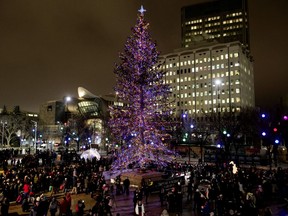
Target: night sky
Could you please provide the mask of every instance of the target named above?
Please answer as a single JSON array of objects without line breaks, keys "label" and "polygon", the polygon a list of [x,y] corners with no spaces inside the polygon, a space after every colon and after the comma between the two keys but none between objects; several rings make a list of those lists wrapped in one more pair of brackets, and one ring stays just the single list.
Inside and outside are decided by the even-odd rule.
[{"label": "night sky", "polygon": [[[147,11],[145,15],[146,19],[150,24],[150,31],[153,40],[157,42],[158,50],[163,54],[170,52],[180,47],[180,10],[182,6],[203,2],[203,0],[77,0],[21,0],[7,1],[0,0],[0,69],[1,73],[0,94],[0,109],[5,105],[10,109],[19,104],[21,110],[38,112],[40,104],[53,100],[57,100],[69,95],[77,97],[77,87],[81,86],[98,95],[112,94],[115,81],[113,71],[114,65],[119,59],[119,52],[122,52],[127,37],[131,35],[131,28],[135,25],[138,11],[142,3]],[[280,96],[288,94],[287,82],[288,78],[287,64],[288,60],[288,0],[249,0],[250,20],[251,52],[254,58],[256,105],[265,106],[279,103]]]}]

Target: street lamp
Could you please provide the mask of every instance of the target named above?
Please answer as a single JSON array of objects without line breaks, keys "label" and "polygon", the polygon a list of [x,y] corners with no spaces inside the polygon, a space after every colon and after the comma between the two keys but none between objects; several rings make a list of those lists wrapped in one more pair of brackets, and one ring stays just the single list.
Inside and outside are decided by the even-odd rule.
[{"label": "street lamp", "polygon": [[220,90],[221,80],[217,79],[216,81],[215,79],[215,85],[217,88],[216,95],[217,93],[217,104],[218,102],[217,107],[218,113],[220,116],[220,91],[219,93]]},{"label": "street lamp", "polygon": [[34,122],[34,128],[35,126],[34,131],[34,139],[35,149],[35,153],[37,150],[37,122],[32,120],[31,121],[33,124]]},{"label": "street lamp", "polygon": [[5,126],[7,123],[8,122],[1,121],[2,127],[2,149],[4,146],[4,142],[5,130]]},{"label": "street lamp", "polygon": [[215,86],[217,87],[216,91],[217,97],[217,107],[218,123],[218,128],[219,136],[221,132],[220,123],[220,92],[219,92],[220,90],[221,80],[217,79],[215,81]]},{"label": "street lamp", "polygon": [[65,121],[66,123],[71,116],[71,113],[69,107],[70,102],[72,101],[72,97],[68,96],[67,95],[64,99],[64,109]]}]

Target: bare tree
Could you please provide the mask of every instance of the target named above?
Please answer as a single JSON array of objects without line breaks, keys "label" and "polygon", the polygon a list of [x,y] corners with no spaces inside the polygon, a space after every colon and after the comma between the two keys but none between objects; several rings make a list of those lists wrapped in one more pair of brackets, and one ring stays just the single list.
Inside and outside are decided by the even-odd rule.
[{"label": "bare tree", "polygon": [[[21,137],[24,138],[23,137],[27,138],[30,136],[29,131],[31,127],[29,124],[29,120],[27,116],[23,113],[21,113],[20,108],[17,106],[12,112],[8,112],[6,108],[5,107],[5,112],[2,112],[0,116],[0,121],[2,125],[0,132],[2,140],[2,145],[7,147],[14,146],[19,146]],[[20,134],[21,136],[20,138],[19,136]]]}]

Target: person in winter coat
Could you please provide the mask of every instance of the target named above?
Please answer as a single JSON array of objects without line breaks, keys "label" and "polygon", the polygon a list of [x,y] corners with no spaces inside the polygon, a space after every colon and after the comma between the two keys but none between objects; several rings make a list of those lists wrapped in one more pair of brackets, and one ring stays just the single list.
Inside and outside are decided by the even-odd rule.
[{"label": "person in winter coat", "polygon": [[68,192],[67,191],[65,195],[67,203],[67,208],[66,215],[72,215],[71,207],[72,201],[71,194]]},{"label": "person in winter coat", "polygon": [[23,191],[25,199],[27,197],[28,197],[29,194],[31,189],[29,184],[26,182],[23,187]]},{"label": "person in winter coat", "polygon": [[85,205],[84,200],[79,200],[76,207],[76,211],[78,216],[83,216],[84,214]]},{"label": "person in winter coat", "polygon": [[7,197],[4,197],[1,203],[1,215],[4,216],[8,216],[8,214],[10,203]]},{"label": "person in winter coat", "polygon": [[60,203],[60,216],[62,215],[66,215],[67,211],[68,201],[67,203],[66,197],[63,197]]},{"label": "person in winter coat", "polygon": [[50,203],[49,208],[50,214],[51,216],[55,216],[58,209],[59,203],[55,197],[53,197]]},{"label": "person in winter coat", "polygon": [[143,204],[141,200],[140,199],[136,205],[135,210],[136,215],[139,216],[144,216],[145,214],[145,209]]}]

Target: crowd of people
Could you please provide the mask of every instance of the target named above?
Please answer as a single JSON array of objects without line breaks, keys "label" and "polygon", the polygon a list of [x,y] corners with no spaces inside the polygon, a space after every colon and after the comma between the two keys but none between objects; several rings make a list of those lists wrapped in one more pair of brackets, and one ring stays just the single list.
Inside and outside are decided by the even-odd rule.
[{"label": "crowd of people", "polygon": [[[48,151],[33,155],[26,155],[22,160],[16,159],[13,150],[5,150],[7,157],[0,159],[3,167],[3,172],[0,176],[1,204],[1,211],[8,211],[10,202],[14,201],[22,206],[22,212],[31,212],[31,215],[46,215],[49,210],[49,206],[55,201],[55,197],[60,191],[66,194],[61,201],[57,200],[58,211],[61,214],[69,215],[69,209],[71,209],[71,194],[85,193],[93,195],[97,193],[97,205],[91,210],[96,211],[104,211],[101,208],[108,198],[104,192],[106,183],[103,175],[103,171],[109,164],[107,159],[103,158],[99,160],[86,160],[82,159],[74,153],[63,152],[61,156],[62,160],[57,161],[57,155],[53,152]],[[77,206],[78,215],[83,215],[85,204],[80,200]],[[10,160],[11,165],[8,168],[8,160]],[[41,157],[42,163],[38,163]],[[4,207],[7,202],[8,207]],[[97,206],[100,202],[102,205]],[[51,213],[53,216],[53,209]],[[6,215],[2,213],[1,215]]]},{"label": "crowd of people", "polygon": [[189,174],[188,180],[185,186],[180,186],[176,184],[169,190],[161,189],[160,196],[161,205],[164,196],[166,202],[168,213],[177,213],[181,214],[182,210],[182,202],[185,196],[187,202],[191,204],[195,215],[207,216],[214,215],[224,216],[235,215],[247,215],[254,216],[263,215],[267,216],[272,215],[271,210],[269,207],[273,202],[284,202],[288,195],[288,186],[287,182],[288,176],[288,169],[283,169],[280,167],[273,169],[259,169],[255,167],[237,167],[236,165],[224,164],[220,166],[205,164],[200,164],[190,165],[186,164],[173,164],[174,172]]},{"label": "crowd of people", "polygon": [[[27,155],[21,160],[15,159],[17,155],[13,150],[6,150],[0,154],[5,155],[1,160],[4,173],[0,175],[1,203],[1,215],[8,215],[9,204],[12,200],[21,205],[23,212],[28,212],[32,215],[47,215],[48,210],[52,216],[58,212],[62,215],[71,215],[72,211],[71,202],[71,194],[86,193],[95,199],[95,205],[90,209],[86,209],[87,214],[101,216],[112,215],[111,208],[115,189],[117,195],[129,195],[130,182],[128,178],[122,180],[119,175],[115,180],[115,184],[108,185],[103,175],[103,170],[109,170],[111,159],[105,158],[98,160],[85,160],[72,153],[65,152],[61,155],[62,159],[58,161],[56,153],[48,151],[33,155]],[[283,200],[288,197],[288,169],[277,168],[273,169],[259,169],[255,167],[238,167],[236,172],[234,167],[227,163],[216,166],[212,164],[206,164],[200,163],[196,164],[180,163],[174,162],[164,169],[174,176],[181,173],[189,177],[185,184],[180,183],[167,187],[156,187],[159,194],[161,205],[164,210],[162,215],[179,214],[183,211],[182,203],[186,200],[191,205],[195,215],[207,216],[214,215],[222,216],[235,215],[245,215],[258,216],[259,214],[272,215],[269,206],[275,198]],[[134,190],[134,213],[142,216],[145,212],[144,204],[149,203],[147,199],[150,192],[149,182],[144,181],[141,188]],[[75,209],[78,215],[84,215],[85,204],[84,200],[79,200]],[[65,194],[59,201],[55,196],[60,191]],[[7,160],[12,161],[9,167]],[[41,157],[42,164],[38,164]],[[46,195],[50,192],[50,196]]]}]

